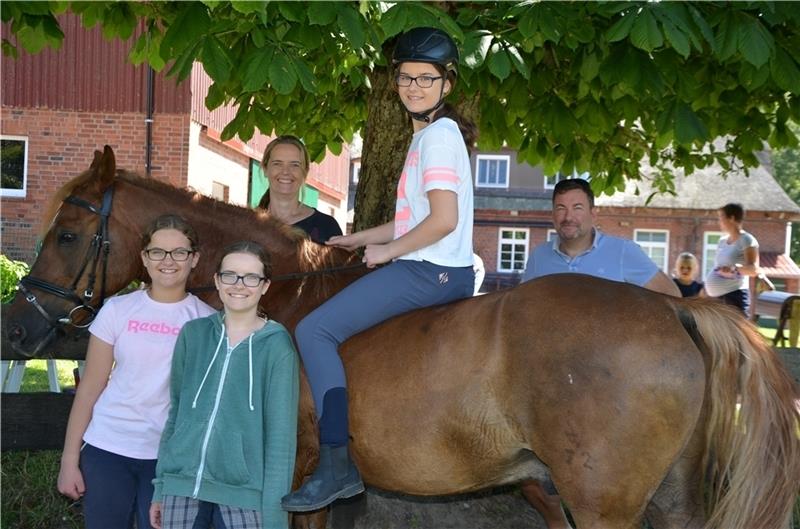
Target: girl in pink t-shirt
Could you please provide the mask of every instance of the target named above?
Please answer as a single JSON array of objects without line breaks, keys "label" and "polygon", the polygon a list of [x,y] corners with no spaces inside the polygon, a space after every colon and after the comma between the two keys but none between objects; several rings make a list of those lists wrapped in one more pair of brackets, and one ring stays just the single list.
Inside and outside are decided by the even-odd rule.
[{"label": "girl in pink t-shirt", "polygon": [[166,420],[169,403],[169,377],[172,354],[179,331],[185,322],[214,313],[214,309],[186,291],[187,279],[199,258],[197,234],[181,216],[163,215],[154,220],[143,235],[141,259],[150,277],[149,288],[108,299],[89,328],[91,334],[86,357],[85,370],[70,413],[58,481],[58,491],[74,500],[82,498],[86,529],[130,528],[135,520],[139,529],[149,528],[149,509],[153,491],[152,483],[160,438]]}]

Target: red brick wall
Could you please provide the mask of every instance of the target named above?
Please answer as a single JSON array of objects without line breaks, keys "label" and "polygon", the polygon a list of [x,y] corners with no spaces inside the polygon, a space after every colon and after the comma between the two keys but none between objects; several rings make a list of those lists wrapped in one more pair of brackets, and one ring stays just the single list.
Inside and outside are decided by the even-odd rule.
[{"label": "red brick wall", "polygon": [[[1,130],[4,135],[24,136],[28,138],[28,170],[26,198],[3,197],[0,201],[0,221],[2,225],[2,252],[12,258],[32,262],[36,239],[41,227],[42,217],[49,199],[57,189],[70,179],[88,168],[93,158],[93,152],[107,144],[114,149],[118,167],[144,174],[146,148],[144,114],[60,111],[37,109],[3,107],[0,113],[2,124]],[[188,114],[155,114],[153,130],[152,173],[154,178],[172,183],[177,186],[185,186],[187,178],[189,118]]]}]

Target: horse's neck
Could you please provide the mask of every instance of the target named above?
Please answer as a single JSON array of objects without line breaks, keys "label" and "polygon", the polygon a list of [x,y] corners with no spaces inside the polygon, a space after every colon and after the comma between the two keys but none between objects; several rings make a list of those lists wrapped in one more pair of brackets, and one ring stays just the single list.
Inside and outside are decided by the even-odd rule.
[{"label": "horse's neck", "polygon": [[[313,244],[295,236],[280,223],[250,209],[230,205],[173,188],[163,188],[130,181],[118,186],[116,211],[129,226],[136,226],[137,237],[156,216],[168,213],[181,215],[193,226],[200,240],[200,259],[189,280],[189,288],[213,286],[213,275],[220,261],[224,248],[237,241],[252,240],[263,246],[271,255],[273,266],[273,277],[279,278],[300,272],[313,272],[325,269],[336,269],[354,261],[354,254],[339,249]],[[269,316],[282,315],[281,321],[292,327],[300,318],[330,296],[364,273],[348,271],[321,275],[311,275],[297,279],[274,281],[265,298]],[[215,294],[206,298],[214,302]]]}]

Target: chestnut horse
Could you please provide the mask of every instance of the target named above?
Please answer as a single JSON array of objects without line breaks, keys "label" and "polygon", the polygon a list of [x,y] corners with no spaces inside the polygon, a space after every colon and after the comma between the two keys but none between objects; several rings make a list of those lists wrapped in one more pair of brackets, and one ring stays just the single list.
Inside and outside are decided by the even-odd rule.
[{"label": "chestnut horse", "polygon": [[[583,276],[551,276],[505,291],[401,315],[350,339],[341,348],[349,384],[352,452],[365,481],[375,487],[415,495],[447,495],[534,479],[553,479],[580,529],[636,529],[645,515],[655,529],[689,528],[774,529],[787,525],[800,481],[800,441],[798,434],[797,389],[777,357],[749,323],[728,308],[709,300],[683,300],[666,297],[634,286]],[[56,196],[42,250],[5,320],[7,337],[20,352],[42,351],[44,342],[88,320],[103,294],[117,292],[142,273],[139,235],[148,221],[164,212],[186,216],[200,234],[202,255],[189,287],[209,284],[223,244],[247,237],[260,242],[273,254],[275,279],[263,303],[269,316],[293,328],[300,318],[364,271],[351,269],[359,258],[345,251],[318,246],[261,213],[223,203],[118,170],[110,147],[97,154],[90,170],[67,183]],[[296,483],[313,467],[316,447],[313,403],[304,384]]]}]

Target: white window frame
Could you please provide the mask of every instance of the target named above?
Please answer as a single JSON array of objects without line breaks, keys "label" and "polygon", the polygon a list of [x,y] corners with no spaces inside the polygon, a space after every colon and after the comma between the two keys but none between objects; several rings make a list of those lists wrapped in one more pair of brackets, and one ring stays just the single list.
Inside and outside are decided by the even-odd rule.
[{"label": "white window frame", "polygon": [[[544,189],[549,190],[554,189],[556,184],[562,180],[570,178],[580,178],[586,180],[590,180],[590,172],[585,172],[578,174],[575,169],[571,175],[566,175],[559,172],[554,175],[550,176],[544,175]],[[547,180],[554,177],[555,181],[552,185]]]},{"label": "white window frame", "polygon": [[557,235],[557,230],[552,228],[551,228],[547,230],[546,237],[546,242],[551,242]]},{"label": "white window frame", "polygon": [[[530,228],[506,227],[500,227],[498,230],[497,257],[497,272],[509,274],[516,273],[523,273],[527,264],[527,260],[530,250]],[[524,246],[523,255],[523,266],[519,269],[514,268],[515,261],[513,256],[515,252],[514,246],[512,246],[511,268],[504,268],[502,258],[502,246],[505,242],[514,245],[521,244]],[[524,232],[525,236],[524,240],[515,238],[509,239],[504,239],[502,235],[503,231]]]},{"label": "white window frame", "polygon": [[702,278],[705,278],[714,266],[717,247],[719,243],[711,243],[710,238],[714,236],[718,237],[717,241],[726,234],[720,231],[705,231],[703,234],[703,250],[701,268]]},{"label": "white window frame", "polygon": [[[555,173],[557,174],[549,176],[545,175],[544,178],[544,189],[548,190],[552,190],[558,182],[565,178],[565,176],[559,173]],[[551,178],[556,180],[551,184],[549,181]]]},{"label": "white window frame", "polygon": [[29,138],[25,136],[5,135],[0,135],[0,139],[5,140],[24,141],[24,159],[23,172],[22,189],[12,189],[0,188],[0,197],[8,197],[25,198],[27,194],[27,182],[29,158]]},{"label": "white window frame", "polygon": [[[490,155],[480,154],[476,156],[475,175],[475,183],[476,187],[485,188],[501,188],[505,189],[509,187],[510,173],[510,155]],[[481,160],[489,162],[494,161],[506,161],[505,184],[499,184],[481,183],[479,169]]]},{"label": "white window frame", "polygon": [[[669,230],[657,229],[634,229],[634,241],[641,247],[654,263],[656,263],[663,272],[669,273],[670,262],[669,247],[670,234]],[[665,242],[639,241],[638,238],[639,234],[643,234],[646,233],[661,233],[665,234]],[[654,260],[650,254],[649,249],[659,248],[664,250],[664,259],[663,263],[659,263]]]},{"label": "white window frame", "polygon": [[352,183],[357,184],[359,181],[360,172],[361,166],[361,162],[359,161],[360,162],[355,162],[352,164],[353,168],[353,172]]}]

